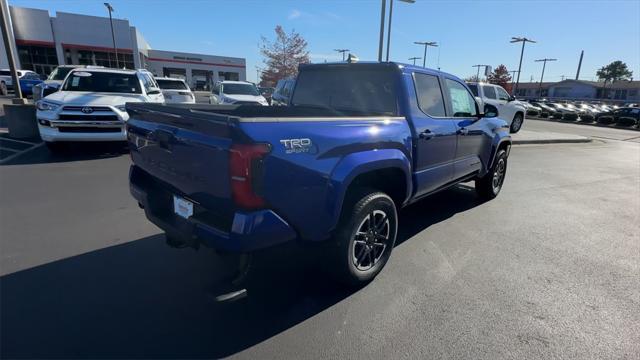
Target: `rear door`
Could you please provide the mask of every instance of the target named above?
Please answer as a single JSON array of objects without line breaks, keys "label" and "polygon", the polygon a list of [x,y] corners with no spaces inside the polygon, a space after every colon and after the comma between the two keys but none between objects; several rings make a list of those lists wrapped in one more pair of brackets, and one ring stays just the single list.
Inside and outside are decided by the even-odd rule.
[{"label": "rear door", "polygon": [[416,196],[424,195],[450,182],[453,176],[453,160],[455,156],[456,140],[456,129],[454,121],[449,117],[446,111],[441,78],[434,74],[415,72],[413,76],[416,95],[415,109],[412,113],[412,121],[415,132],[415,180]]}]

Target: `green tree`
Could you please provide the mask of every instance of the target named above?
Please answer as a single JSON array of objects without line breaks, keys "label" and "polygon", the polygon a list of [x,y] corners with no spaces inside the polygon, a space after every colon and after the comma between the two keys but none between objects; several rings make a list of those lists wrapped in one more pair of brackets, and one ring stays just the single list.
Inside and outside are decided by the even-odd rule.
[{"label": "green tree", "polygon": [[601,81],[602,79],[605,83],[607,82],[611,82],[619,80],[626,80],[632,77],[632,71],[629,70],[626,64],[618,60],[600,68],[596,74]]},{"label": "green tree", "polygon": [[275,86],[278,80],[293,77],[297,75],[299,64],[309,63],[309,53],[306,40],[298,33],[293,30],[289,33],[285,32],[281,25],[275,27],[276,39],[272,41],[263,36],[261,39],[262,43],[260,47],[261,53],[264,57],[263,62],[266,66],[265,70],[261,73],[260,84],[263,86]]},{"label": "green tree", "polygon": [[496,67],[487,77],[487,82],[494,84],[499,85],[505,89],[509,92],[510,90],[511,75],[505,65],[501,64]]}]

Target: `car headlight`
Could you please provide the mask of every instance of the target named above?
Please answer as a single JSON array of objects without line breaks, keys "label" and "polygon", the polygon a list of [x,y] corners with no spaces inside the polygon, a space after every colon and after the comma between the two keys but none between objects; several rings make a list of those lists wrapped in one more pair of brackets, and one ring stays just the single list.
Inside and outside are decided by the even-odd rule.
[{"label": "car headlight", "polygon": [[52,111],[58,108],[59,106],[58,104],[50,103],[52,102],[42,101],[38,101],[36,104],[37,109],[41,111]]},{"label": "car headlight", "polygon": [[116,106],[117,109],[122,112],[126,112],[126,105],[120,105]]},{"label": "car headlight", "polygon": [[222,103],[231,104],[235,102],[235,100],[230,98],[223,97],[222,99]]}]

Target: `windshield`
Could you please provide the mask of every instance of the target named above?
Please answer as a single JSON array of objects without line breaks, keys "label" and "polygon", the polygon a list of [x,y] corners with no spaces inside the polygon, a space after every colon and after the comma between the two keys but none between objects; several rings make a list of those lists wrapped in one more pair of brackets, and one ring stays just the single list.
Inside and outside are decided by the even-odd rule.
[{"label": "windshield", "polygon": [[256,86],[251,84],[229,83],[223,83],[222,85],[224,94],[235,95],[251,95],[256,96],[260,95]]},{"label": "windshield", "polygon": [[310,69],[301,72],[298,76],[292,102],[292,106],[313,106],[341,110],[390,114],[397,114],[396,97],[396,86],[392,69],[383,70],[379,68],[373,69],[355,66],[335,66]]},{"label": "windshield", "polygon": [[141,93],[140,82],[135,74],[129,74],[105,72],[97,72],[75,71],[68,76],[61,90],[65,91],[105,92],[110,93]]},{"label": "windshield", "polygon": [[47,79],[50,80],[64,80],[64,79],[69,72],[74,68],[70,67],[56,67],[51,73],[48,77]]},{"label": "windshield", "polygon": [[174,80],[156,79],[156,81],[161,89],[166,90],[188,90],[188,88],[184,82],[180,80]]}]

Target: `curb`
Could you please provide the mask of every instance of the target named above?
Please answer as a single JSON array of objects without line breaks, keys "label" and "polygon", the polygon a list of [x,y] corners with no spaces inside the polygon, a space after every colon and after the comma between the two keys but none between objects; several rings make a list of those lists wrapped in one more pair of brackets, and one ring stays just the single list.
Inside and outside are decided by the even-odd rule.
[{"label": "curb", "polygon": [[593,141],[593,139],[589,137],[583,137],[585,138],[569,139],[545,139],[523,140],[518,140],[512,139],[512,144],[515,145],[538,144],[551,144],[574,143],[588,143]]}]

